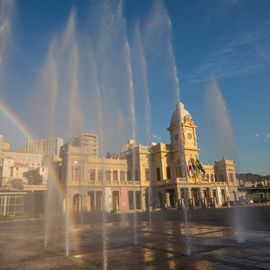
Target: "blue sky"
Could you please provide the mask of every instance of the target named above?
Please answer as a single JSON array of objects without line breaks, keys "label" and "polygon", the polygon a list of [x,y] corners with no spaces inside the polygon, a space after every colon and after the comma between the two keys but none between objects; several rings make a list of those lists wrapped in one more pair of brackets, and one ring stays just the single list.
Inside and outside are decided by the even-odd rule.
[{"label": "blue sky", "polygon": [[[165,143],[169,140],[167,128],[176,104],[172,75],[172,68],[165,44],[172,41],[174,53],[180,79],[181,98],[198,126],[198,139],[201,150],[200,159],[205,162],[210,162],[230,155],[224,149],[228,148],[225,142],[222,148],[217,136],[227,132],[224,127],[218,130],[214,122],[216,118],[210,113],[218,114],[219,108],[208,101],[211,74],[215,75],[219,91],[223,97],[234,137],[235,147],[232,154],[236,161],[238,172],[251,172],[265,174],[270,174],[270,123],[269,119],[270,81],[270,38],[269,34],[270,20],[269,12],[270,4],[268,0],[200,0],[181,1],[177,0],[157,1],[127,0],[122,2],[123,8],[122,21],[115,21],[113,26],[127,29],[119,31],[112,28],[106,37],[114,37],[114,33],[121,40],[127,38],[130,43],[134,71],[137,133],[137,140],[142,143],[147,143],[146,136],[144,102],[145,98],[140,87],[140,75],[135,52],[134,33],[135,24],[139,22],[144,52],[147,59],[149,92],[150,92],[153,141],[160,137]],[[0,89],[1,98],[16,112],[34,134],[40,137],[45,136],[41,119],[46,116],[39,112],[40,77],[44,68],[53,37],[57,34],[59,40],[63,39],[72,7],[76,9],[76,39],[82,52],[87,46],[88,39],[95,48],[97,40],[101,42],[103,37],[91,37],[98,35],[99,23],[108,23],[108,19],[100,20],[96,1],[72,0],[59,1],[49,0],[45,1],[25,0],[15,1],[11,19],[11,37],[4,53],[5,61],[1,76]],[[118,121],[118,126],[129,126],[125,123],[130,120],[128,108],[123,104],[129,102],[122,82],[116,82],[114,88],[123,87],[118,94],[106,93],[119,107],[119,111],[112,110],[115,117]],[[18,131],[8,123],[7,119],[0,115],[2,123],[0,131],[14,147],[22,147],[24,139]],[[95,131],[96,127],[91,124],[91,114],[83,100],[84,108],[82,113],[86,129]],[[62,120],[59,120],[56,135],[68,137],[61,127]],[[80,79],[80,92],[85,93],[87,86],[87,79]],[[120,137],[111,126],[108,133],[113,133],[112,137]],[[122,131],[126,135],[120,136],[123,141],[128,138],[130,132]],[[167,17],[171,19],[172,33],[166,22]],[[114,78],[122,77],[115,69]],[[81,63],[87,58],[87,53],[84,53]],[[115,42],[112,56],[117,51]],[[81,70],[87,65],[82,64]],[[111,78],[105,83],[109,84]]]}]

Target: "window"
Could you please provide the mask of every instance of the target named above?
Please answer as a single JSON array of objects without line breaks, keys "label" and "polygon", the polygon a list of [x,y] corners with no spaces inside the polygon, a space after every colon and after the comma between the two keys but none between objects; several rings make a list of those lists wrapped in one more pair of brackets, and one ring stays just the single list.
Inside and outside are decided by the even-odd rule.
[{"label": "window", "polygon": [[123,181],[124,183],[125,179],[125,171],[120,171],[120,181]]},{"label": "window", "polygon": [[171,179],[171,174],[170,167],[166,167],[166,169],[167,179]]},{"label": "window", "polygon": [[139,181],[140,180],[139,177],[138,169],[135,169],[135,181]]},{"label": "window", "polygon": [[118,172],[119,171],[115,170],[113,172],[113,179],[114,181],[118,181]]},{"label": "window", "polygon": [[79,166],[74,166],[74,176],[75,180],[80,180],[81,178],[81,171]]},{"label": "window", "polygon": [[5,213],[8,215],[15,215],[24,213],[24,199],[25,199],[24,195],[0,195],[0,212],[1,214]]},{"label": "window", "polygon": [[131,179],[131,173],[129,169],[127,172],[127,180],[130,181]]},{"label": "window", "polygon": [[157,180],[160,181],[161,179],[160,168],[156,168],[157,176]]},{"label": "window", "polygon": [[96,170],[92,169],[90,171],[90,179],[91,181],[95,181],[95,171]]},{"label": "window", "polygon": [[136,196],[136,209],[141,209],[141,192],[139,191],[137,191],[135,192]]},{"label": "window", "polygon": [[128,195],[129,209],[132,210],[134,209],[134,192],[132,191],[128,191]]}]

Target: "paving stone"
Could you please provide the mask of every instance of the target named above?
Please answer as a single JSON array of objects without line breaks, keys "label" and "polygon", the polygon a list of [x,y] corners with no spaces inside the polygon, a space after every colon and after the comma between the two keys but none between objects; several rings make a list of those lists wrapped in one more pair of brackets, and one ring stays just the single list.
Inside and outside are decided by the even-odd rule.
[{"label": "paving stone", "polygon": [[250,259],[258,261],[262,261],[263,262],[269,260],[269,256],[264,256],[254,255],[256,256],[251,256],[247,258]]},{"label": "paving stone", "polygon": [[[106,226],[106,257],[109,270],[125,270],[129,269],[136,270],[154,270],[167,269],[176,270],[180,269],[195,270],[205,270],[270,269],[270,265],[268,261],[270,257],[270,240],[268,232],[253,232],[244,244],[236,243],[233,230],[222,227],[190,224],[189,239],[191,244],[192,256],[185,256],[187,238],[182,233],[186,230],[183,223],[176,221],[165,221],[163,222],[153,223],[153,231],[149,231],[148,222],[139,222],[137,234],[138,238],[138,244],[134,246],[134,229],[129,222],[122,222],[111,223]],[[0,223],[0,263],[0,269],[8,269],[12,270],[19,269],[66,269],[83,269],[98,270],[103,268],[104,257],[101,225],[89,226],[85,225],[74,227],[71,239],[71,257],[65,257],[65,235],[60,232],[48,245],[45,250],[43,244],[43,233],[37,225],[32,224],[31,228],[17,224],[11,228],[5,227],[4,234]]]},{"label": "paving stone", "polygon": [[270,270],[270,263],[262,262],[264,263],[260,263],[256,265],[257,268],[266,269],[266,270]]}]

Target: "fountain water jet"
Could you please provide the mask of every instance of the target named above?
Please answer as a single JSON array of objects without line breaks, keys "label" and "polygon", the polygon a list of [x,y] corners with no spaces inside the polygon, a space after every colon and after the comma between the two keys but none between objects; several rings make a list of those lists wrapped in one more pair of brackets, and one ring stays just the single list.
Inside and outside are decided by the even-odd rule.
[{"label": "fountain water jet", "polygon": [[[96,106],[97,115],[96,116],[97,126],[97,130],[99,137],[99,144],[100,152],[103,153],[104,147],[104,105],[102,101],[104,100],[104,89],[100,85],[98,73],[98,69],[95,56],[92,47],[91,40],[88,45],[88,52],[91,60],[90,64],[92,88],[88,90],[93,90],[97,101]],[[103,194],[102,201],[102,241],[103,263],[103,270],[106,270],[108,266],[108,261],[107,257],[108,242],[107,229],[106,224],[107,220],[105,208],[106,203],[105,192],[106,183],[104,174],[103,172],[102,183],[102,190]],[[102,159],[102,170],[104,173],[104,159]]]},{"label": "fountain water jet", "polygon": [[[78,119],[82,119],[82,113],[80,109],[79,88],[79,51],[75,33],[76,29],[76,15],[74,10],[72,10],[66,27],[62,35],[55,35],[50,46],[44,68],[42,72],[41,80],[42,90],[46,90],[46,97],[48,100],[47,114],[48,128],[48,136],[50,139],[50,154],[48,158],[49,166],[48,188],[46,206],[45,230],[44,244],[46,248],[55,234],[60,233],[60,227],[65,226],[65,255],[69,257],[71,244],[69,235],[70,233],[70,225],[71,211],[69,197],[69,183],[67,178],[64,189],[66,194],[63,207],[62,197],[60,183],[55,168],[55,160],[53,148],[53,139],[55,135],[55,130],[59,123],[57,117],[59,114],[59,108],[63,111],[63,107],[58,103],[64,99],[70,99],[66,103],[67,113],[65,114],[66,131],[63,124],[61,126],[66,134],[70,137],[83,130],[82,120],[78,121]],[[80,164],[84,161],[82,157]],[[61,93],[61,99],[58,98]],[[69,56],[68,60],[65,56]]]},{"label": "fountain water jet", "polygon": [[1,76],[3,66],[4,64],[4,60],[11,32],[12,12],[14,8],[14,1],[12,0],[2,0],[0,3],[0,74]]},{"label": "fountain water jet", "polygon": [[[211,125],[213,131],[212,133],[214,137],[211,139],[211,143],[217,153],[223,153],[223,157],[230,158],[235,160],[236,155],[235,152],[235,142],[233,132],[233,130],[225,101],[219,86],[216,78],[214,74],[211,74],[206,97],[206,111],[208,112],[207,117],[208,121],[210,121],[209,125]],[[244,216],[240,214],[240,207],[233,207],[233,223],[235,230],[235,236],[238,243],[242,243],[245,242],[244,227]],[[220,156],[216,159],[221,159],[222,157]]]},{"label": "fountain water jet", "polygon": [[205,98],[205,105],[206,117],[208,121],[207,126],[212,127],[213,131],[211,139],[211,142],[215,144],[215,149],[216,149],[215,153],[219,153],[219,156],[216,155],[212,158],[218,160],[224,157],[231,158],[235,157],[235,142],[234,137],[233,130],[225,101],[219,86],[216,78],[213,73],[210,77]]},{"label": "fountain water jet", "polygon": [[[42,73],[41,82],[43,90],[49,91],[48,96],[50,100],[49,103],[50,105],[48,111],[48,135],[51,143],[52,141],[54,130],[54,123],[56,100],[58,93],[58,69],[55,60],[56,39],[53,39],[48,54],[44,69]],[[55,191],[54,182],[52,178],[53,176],[51,170],[51,166],[49,166],[48,185],[47,199],[45,206],[45,223],[44,242],[44,246],[47,248],[50,237],[50,233],[52,225],[51,214],[54,208],[53,200],[56,196]],[[52,150],[52,145],[50,145],[50,155],[49,159],[51,158]],[[48,161],[50,165],[50,160],[48,160]]]},{"label": "fountain water jet", "polygon": [[[168,52],[171,65],[173,72],[173,78],[175,93],[175,95],[177,103],[181,102],[180,101],[180,85],[178,73],[176,63],[174,54],[172,45],[172,41],[170,38],[168,41]],[[171,24],[170,19],[168,19],[168,23],[171,29]],[[180,117],[179,119],[181,119]]]},{"label": "fountain water jet", "polygon": [[[148,76],[147,63],[145,54],[142,41],[140,27],[139,22],[137,22],[135,26],[135,40],[138,51],[139,66],[141,70],[141,74],[143,83],[144,94],[145,100],[145,105],[146,127],[146,133],[148,146],[150,146],[151,142],[152,135],[151,122],[151,105],[149,89],[148,80]],[[150,169],[149,171],[149,189],[148,193],[149,215],[149,230],[151,230],[152,226],[152,196],[151,179],[153,179],[152,174]],[[149,152],[148,157],[149,168],[150,166],[151,168],[151,157]]]},{"label": "fountain water jet", "polygon": [[[145,27],[144,38],[145,47],[148,54],[160,58],[159,61],[165,62],[169,69],[169,75],[163,68],[161,73],[164,77],[159,81],[162,83],[166,82],[167,85],[164,85],[164,87],[172,88],[173,91],[171,91],[173,100],[177,105],[177,121],[179,125],[178,132],[178,137],[180,138],[178,147],[179,155],[176,160],[180,160],[181,166],[182,175],[177,176],[179,177],[186,178],[187,174],[186,169],[186,162],[183,144],[183,135],[181,123],[182,123],[182,118],[180,106],[180,84],[176,61],[173,49],[172,42],[172,24],[167,10],[164,5],[164,2],[162,1],[156,1],[153,7],[151,15]],[[185,226],[186,228],[185,233],[188,240],[190,237],[188,227],[189,227],[188,214],[183,213],[183,220],[185,220]],[[186,240],[186,249],[191,251],[191,242]],[[168,92],[164,91],[167,95],[166,98],[168,98]],[[179,189],[175,192],[179,195]],[[188,209],[185,209],[186,213],[188,213]],[[186,253],[190,253],[188,250]],[[156,79],[155,77],[154,83]],[[151,62],[150,65],[151,68]]]},{"label": "fountain water jet", "polygon": [[[169,60],[171,67],[173,75],[174,88],[175,92],[175,96],[177,103],[178,108],[177,113],[178,111],[179,133],[179,138],[181,138],[180,153],[180,158],[183,175],[181,176],[187,179],[188,174],[187,173],[187,167],[184,148],[184,140],[183,142],[184,137],[182,129],[182,120],[183,122],[182,115],[180,105],[181,100],[180,97],[180,82],[175,57],[172,44],[172,25],[171,20],[167,12],[166,13],[166,18],[165,22],[167,22],[167,28],[169,29],[168,48],[168,52]],[[191,232],[190,230],[188,218],[188,210],[189,208],[186,204],[183,208],[183,214],[185,229],[186,247],[185,254],[189,256],[192,254]],[[185,191],[186,192],[186,188]]]},{"label": "fountain water jet", "polygon": [[[131,63],[130,47],[128,42],[127,39],[125,43],[126,61],[127,65],[128,81],[128,91],[129,103],[131,122],[131,133],[132,139],[136,141],[136,126],[135,105],[134,90],[133,73]],[[136,191],[135,190],[133,198],[134,204],[134,215],[133,213],[134,219],[134,243],[136,246],[138,241],[137,228],[137,205],[136,201],[137,201],[136,195]],[[136,167],[135,169],[136,163],[136,153],[137,152],[133,151],[132,160],[132,179],[133,181],[137,181],[136,177]]]},{"label": "fountain water jet", "polygon": [[[91,46],[91,70],[96,72],[90,77],[94,78],[94,88],[96,92],[97,114],[97,128],[100,140],[100,151],[102,155],[105,148],[105,144],[108,143],[107,134],[113,137],[111,133],[106,131],[111,124],[111,116],[116,113],[110,110],[109,104],[116,102],[115,107],[122,104],[122,107],[118,110],[124,114],[126,108],[130,116],[128,125],[126,122],[127,129],[131,126],[131,135],[132,139],[136,139],[136,124],[134,82],[131,60],[131,51],[128,40],[126,30],[126,23],[123,17],[121,3],[116,7],[109,1],[101,1],[101,8],[103,12],[98,20],[99,27],[96,35],[91,36]],[[60,77],[59,82],[66,81],[68,85],[64,84],[65,87],[59,89],[69,89],[69,95],[71,100],[67,122],[68,122],[68,134],[72,135],[80,129],[75,121],[74,115],[81,117],[81,113],[76,109],[80,106],[78,95],[83,90],[79,90],[79,84],[78,71],[79,65],[78,46],[74,31],[75,26],[74,17],[69,21],[66,31],[63,36],[60,36],[58,41],[59,51],[56,57],[57,66],[62,66],[60,61],[61,57],[66,56],[68,51],[71,55],[70,61],[63,61],[68,66],[68,76],[63,76],[65,73],[65,64],[58,77]],[[141,37],[139,26],[136,26],[135,33],[137,37],[137,44],[140,57],[139,58],[145,94],[145,107],[147,140],[150,144],[151,136],[151,109],[149,93],[147,64]],[[180,101],[180,91],[178,74],[172,46],[171,33],[168,40],[168,35],[166,35],[166,41],[170,65],[173,71],[173,80],[177,103]],[[102,237],[103,249],[103,268],[107,269],[107,249],[108,241],[106,224],[107,220],[105,210],[106,201],[105,194],[106,183],[103,175],[102,187],[103,191],[103,202],[102,221],[103,233]],[[66,190],[67,194],[66,201],[66,255],[69,255],[70,244],[69,235],[70,220],[68,207],[69,193],[67,184]],[[136,193],[134,193],[134,243],[137,244],[138,238],[137,232]],[[150,208],[149,215],[149,224],[151,229],[151,217],[152,191],[150,190],[148,195]],[[126,73],[128,78],[121,78],[115,77],[116,69],[119,77],[122,71]],[[171,23],[169,17],[166,17],[166,27],[171,32]],[[126,87],[122,94],[118,89],[119,84]],[[132,180],[135,180],[135,165],[133,165]],[[186,227],[188,227],[187,214],[185,220]],[[181,112],[179,112],[179,121],[181,121]],[[127,100],[125,103],[121,102],[122,99]],[[62,94],[66,95],[66,91],[62,91]],[[181,160],[185,161],[181,154]],[[150,182],[152,178],[150,170]],[[85,123],[82,119],[79,122]],[[118,66],[121,68],[118,72]],[[121,82],[117,82],[120,78]]]}]

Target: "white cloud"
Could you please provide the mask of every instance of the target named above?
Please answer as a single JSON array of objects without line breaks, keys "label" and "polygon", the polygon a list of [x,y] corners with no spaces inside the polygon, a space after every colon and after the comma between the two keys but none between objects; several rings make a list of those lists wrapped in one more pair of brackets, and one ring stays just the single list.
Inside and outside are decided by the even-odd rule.
[{"label": "white cloud", "polygon": [[268,132],[267,137],[270,141],[270,133],[269,134]]},{"label": "white cloud", "polygon": [[208,74],[214,71],[218,79],[222,79],[234,77],[240,74],[247,74],[269,65],[270,61],[270,52],[269,48],[270,44],[270,39],[266,37],[269,35],[267,30],[270,25],[270,19],[259,24],[255,24],[254,28],[242,33],[236,32],[230,36],[222,36],[217,42],[216,49],[201,59],[197,66],[185,74],[186,80],[189,83],[200,83],[208,80]]}]

